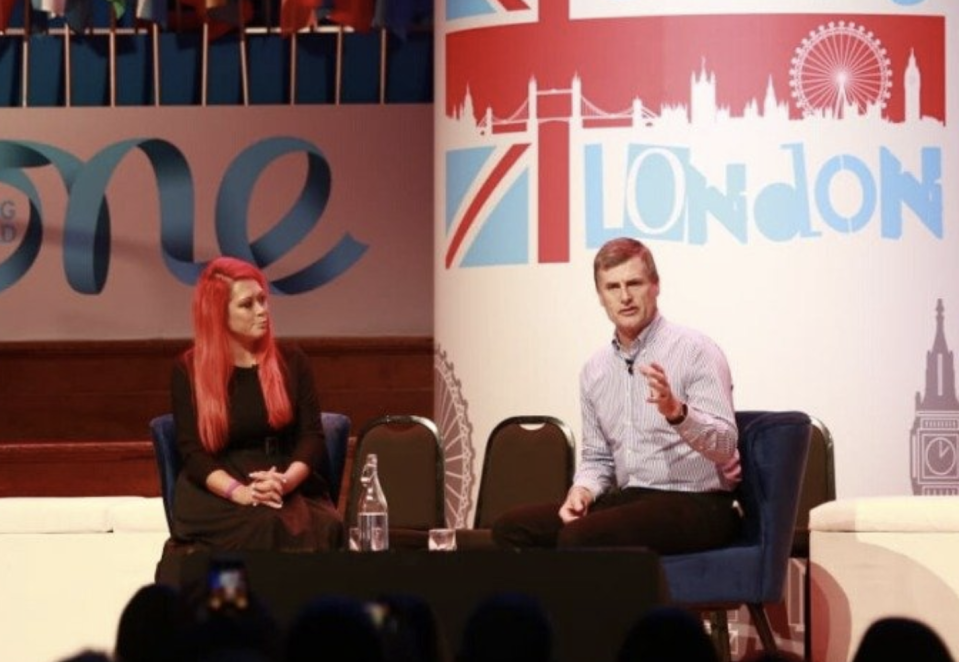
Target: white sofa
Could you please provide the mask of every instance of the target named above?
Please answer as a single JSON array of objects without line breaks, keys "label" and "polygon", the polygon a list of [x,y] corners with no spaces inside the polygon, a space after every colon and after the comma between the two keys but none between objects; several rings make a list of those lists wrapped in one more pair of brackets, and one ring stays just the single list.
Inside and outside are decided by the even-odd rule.
[{"label": "white sofa", "polygon": [[810,514],[812,662],[846,662],[852,658],[866,629],[880,617],[903,616],[921,621],[932,627],[946,643],[954,659],[959,660],[959,501],[956,496],[897,496],[837,500],[817,507]]},{"label": "white sofa", "polygon": [[14,497],[0,499],[0,660],[14,662],[56,662],[88,648],[112,653],[120,613],[137,589],[151,582],[168,534],[161,498],[136,497],[92,497],[38,498]]}]

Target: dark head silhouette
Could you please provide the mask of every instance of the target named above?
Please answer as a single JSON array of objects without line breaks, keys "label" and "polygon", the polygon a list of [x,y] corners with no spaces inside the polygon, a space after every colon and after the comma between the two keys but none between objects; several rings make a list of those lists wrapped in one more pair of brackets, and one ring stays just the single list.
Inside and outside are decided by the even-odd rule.
[{"label": "dark head silhouette", "polygon": [[193,611],[185,598],[174,587],[158,584],[142,586],[126,604],[119,621],[114,653],[117,662],[163,662],[180,657],[186,636],[194,623]]},{"label": "dark head silhouette", "polygon": [[553,662],[553,630],[547,614],[541,604],[534,598],[526,595],[513,593],[499,593],[481,601],[470,615],[464,630],[458,658],[459,662]]},{"label": "dark head silhouette", "polygon": [[889,660],[912,660],[924,662],[954,662],[944,643],[937,633],[924,623],[904,617],[887,617],[875,621],[865,632],[852,662],[885,662]]},{"label": "dark head silhouette", "polygon": [[317,662],[323,660],[342,662],[384,662],[383,648],[379,632],[365,603],[349,597],[323,596],[312,600],[300,609],[289,629],[286,644],[285,662]]},{"label": "dark head silhouette", "polygon": [[628,632],[618,656],[618,662],[718,662],[717,651],[705,630],[702,620],[697,616],[681,608],[668,606],[654,608],[644,614]]}]

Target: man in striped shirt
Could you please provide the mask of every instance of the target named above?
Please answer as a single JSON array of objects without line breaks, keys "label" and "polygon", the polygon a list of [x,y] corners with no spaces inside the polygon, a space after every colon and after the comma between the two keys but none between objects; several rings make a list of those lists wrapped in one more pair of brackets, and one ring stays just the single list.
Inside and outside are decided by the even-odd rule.
[{"label": "man in striped shirt", "polygon": [[594,280],[599,299],[615,329],[612,342],[595,353],[583,367],[580,377],[582,419],[581,459],[572,485],[563,504],[530,504],[505,513],[492,527],[496,543],[506,547],[643,546],[664,554],[686,553],[722,546],[734,538],[740,523],[732,492],[740,476],[730,370],[722,350],[703,333],[671,323],[658,312],[659,277],[651,251],[643,243],[629,238],[618,238],[604,244],[594,259]]}]

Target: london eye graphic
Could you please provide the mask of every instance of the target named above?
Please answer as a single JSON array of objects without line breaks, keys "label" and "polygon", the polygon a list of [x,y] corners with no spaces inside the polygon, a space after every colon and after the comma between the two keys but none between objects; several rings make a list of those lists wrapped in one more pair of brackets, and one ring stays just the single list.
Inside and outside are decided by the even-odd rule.
[{"label": "london eye graphic", "polygon": [[463,396],[460,381],[456,378],[454,368],[445,351],[437,346],[434,352],[434,378],[436,421],[443,443],[445,466],[445,512],[447,525],[457,528],[467,527],[469,514],[472,507],[472,488],[474,481],[473,465],[472,426],[468,414],[468,404]]},{"label": "london eye graphic", "polygon": [[892,84],[890,60],[880,40],[863,26],[851,22],[839,21],[822,25],[810,33],[795,50],[790,69],[790,85],[795,103],[806,117],[819,116],[845,117],[851,113],[860,115],[869,113],[871,109],[884,110],[888,101]]}]

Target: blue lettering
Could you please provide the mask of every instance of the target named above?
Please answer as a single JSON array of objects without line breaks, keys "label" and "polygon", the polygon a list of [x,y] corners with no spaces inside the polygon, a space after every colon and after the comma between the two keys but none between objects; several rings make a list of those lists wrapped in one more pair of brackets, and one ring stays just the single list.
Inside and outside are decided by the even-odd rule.
[{"label": "blue lettering", "polygon": [[[47,150],[33,143],[21,143],[0,141],[0,181],[22,192],[29,201],[29,216],[19,244],[14,250],[0,265],[0,293],[20,280],[29,270],[39,254],[43,235],[40,196],[33,183],[24,173],[23,169],[50,164],[50,157],[67,162],[67,168],[75,164],[69,161],[69,155],[56,149]],[[15,232],[9,234],[12,244]],[[63,169],[60,176],[66,176]]]},{"label": "blue lettering", "polygon": [[[130,151],[143,152],[153,167],[159,202],[161,253],[169,272],[181,282],[192,285],[205,265],[194,260],[194,190],[188,162],[177,147],[160,139],[135,139],[108,146],[85,163],[57,147],[24,141],[0,141],[0,182],[21,191],[29,202],[30,212],[18,246],[0,265],[0,292],[12,286],[30,270],[42,245],[43,228],[40,196],[25,169],[52,166],[62,179],[68,195],[64,224],[63,261],[65,275],[72,289],[83,294],[98,294],[103,290],[108,275],[111,252],[109,207],[105,192],[114,173]],[[288,138],[271,138],[258,143],[241,153],[227,171],[218,193],[215,223],[222,254],[244,258],[264,269],[289,253],[320,220],[330,195],[331,169],[320,151],[304,141]],[[271,161],[293,151],[306,153],[308,176],[298,198],[275,227],[251,242],[247,234],[247,206],[257,178]],[[347,233],[324,256],[294,274],[270,282],[274,292],[296,294],[313,290],[342,275],[358,261],[368,248]],[[0,240],[12,244],[17,228],[6,221],[0,231]],[[12,218],[17,212],[12,201],[0,202],[0,218]]]},{"label": "blue lettering", "polygon": [[746,176],[745,166],[741,164],[729,164],[726,168],[726,193],[708,185],[705,176],[694,168],[690,168],[688,176],[690,183],[689,189],[691,193],[687,201],[689,230],[689,240],[692,245],[704,245],[707,241],[707,214],[718,221],[741,243],[747,243],[747,205],[745,196]]},{"label": "blue lettering", "polygon": [[799,237],[819,236],[819,232],[812,230],[808,194],[808,179],[806,171],[804,148],[801,144],[788,144],[783,147],[792,153],[793,183],[776,183],[766,186],[757,194],[754,206],[754,215],[757,228],[761,234],[774,241],[786,241]]},{"label": "blue lettering", "polygon": [[685,172],[688,167],[688,150],[678,149],[673,150],[656,147],[633,145],[628,149],[625,203],[625,224],[634,227],[640,237],[679,240],[683,238],[684,201],[686,197],[686,181]]},{"label": "blue lettering", "polygon": [[[225,174],[216,203],[216,228],[219,244],[226,254],[240,257],[265,268],[289,253],[315,226],[323,214],[331,192],[331,170],[322,152],[306,141],[294,138],[272,138],[252,145],[237,157]],[[304,153],[307,157],[307,175],[298,201],[277,225],[258,239],[250,241],[246,213],[257,178],[273,161],[290,153]],[[340,275],[360,259],[367,247],[347,234],[324,256],[302,270],[270,283],[275,291],[287,294],[303,293],[325,284]]]},{"label": "blue lettering", "polygon": [[923,224],[936,238],[943,239],[943,205],[941,179],[942,173],[942,157],[940,148],[927,147],[921,150],[922,175],[920,179],[904,171],[901,161],[885,147],[880,150],[882,183],[881,204],[881,219],[882,237],[896,239],[902,237],[903,213],[903,204],[913,210]]},{"label": "blue lettering", "polygon": [[[761,236],[777,243],[822,236],[822,230],[815,227],[814,220],[841,235],[862,232],[879,213],[881,237],[898,240],[902,235],[906,207],[936,238],[943,238],[942,156],[940,148],[928,147],[921,150],[921,173],[906,172],[900,159],[887,148],[879,149],[878,175],[862,157],[846,154],[833,155],[810,174],[804,144],[785,144],[783,148],[791,158],[792,181],[773,182],[760,187],[753,198],[751,219],[747,194],[747,165],[740,163],[727,163],[725,190],[710,186],[704,174],[693,166],[689,148],[672,146],[628,145],[621,215],[607,222],[603,201],[609,199],[605,194],[603,145],[588,145],[584,152],[586,244],[592,248],[625,231],[638,238],[685,242],[702,246],[709,241],[709,221],[717,221],[736,241],[747,244],[750,221]],[[842,209],[841,201],[855,209]]]},{"label": "blue lettering", "polygon": [[[876,203],[876,192],[875,183],[865,163],[855,157],[847,155],[839,155],[831,158],[820,171],[816,184],[816,197],[817,205],[824,222],[839,233],[854,233],[866,226],[875,211]],[[831,184],[835,176],[848,171],[860,184],[862,202],[858,212],[849,217],[843,217],[835,209],[832,202]]]},{"label": "blue lettering", "polygon": [[634,227],[637,237],[679,241],[686,239],[690,244],[704,245],[708,238],[708,217],[714,218],[733,236],[743,244],[747,238],[747,209],[745,197],[746,170],[742,164],[727,165],[726,192],[708,185],[707,178],[690,163],[690,154],[688,149],[635,145],[628,152],[624,217],[624,226]]}]

